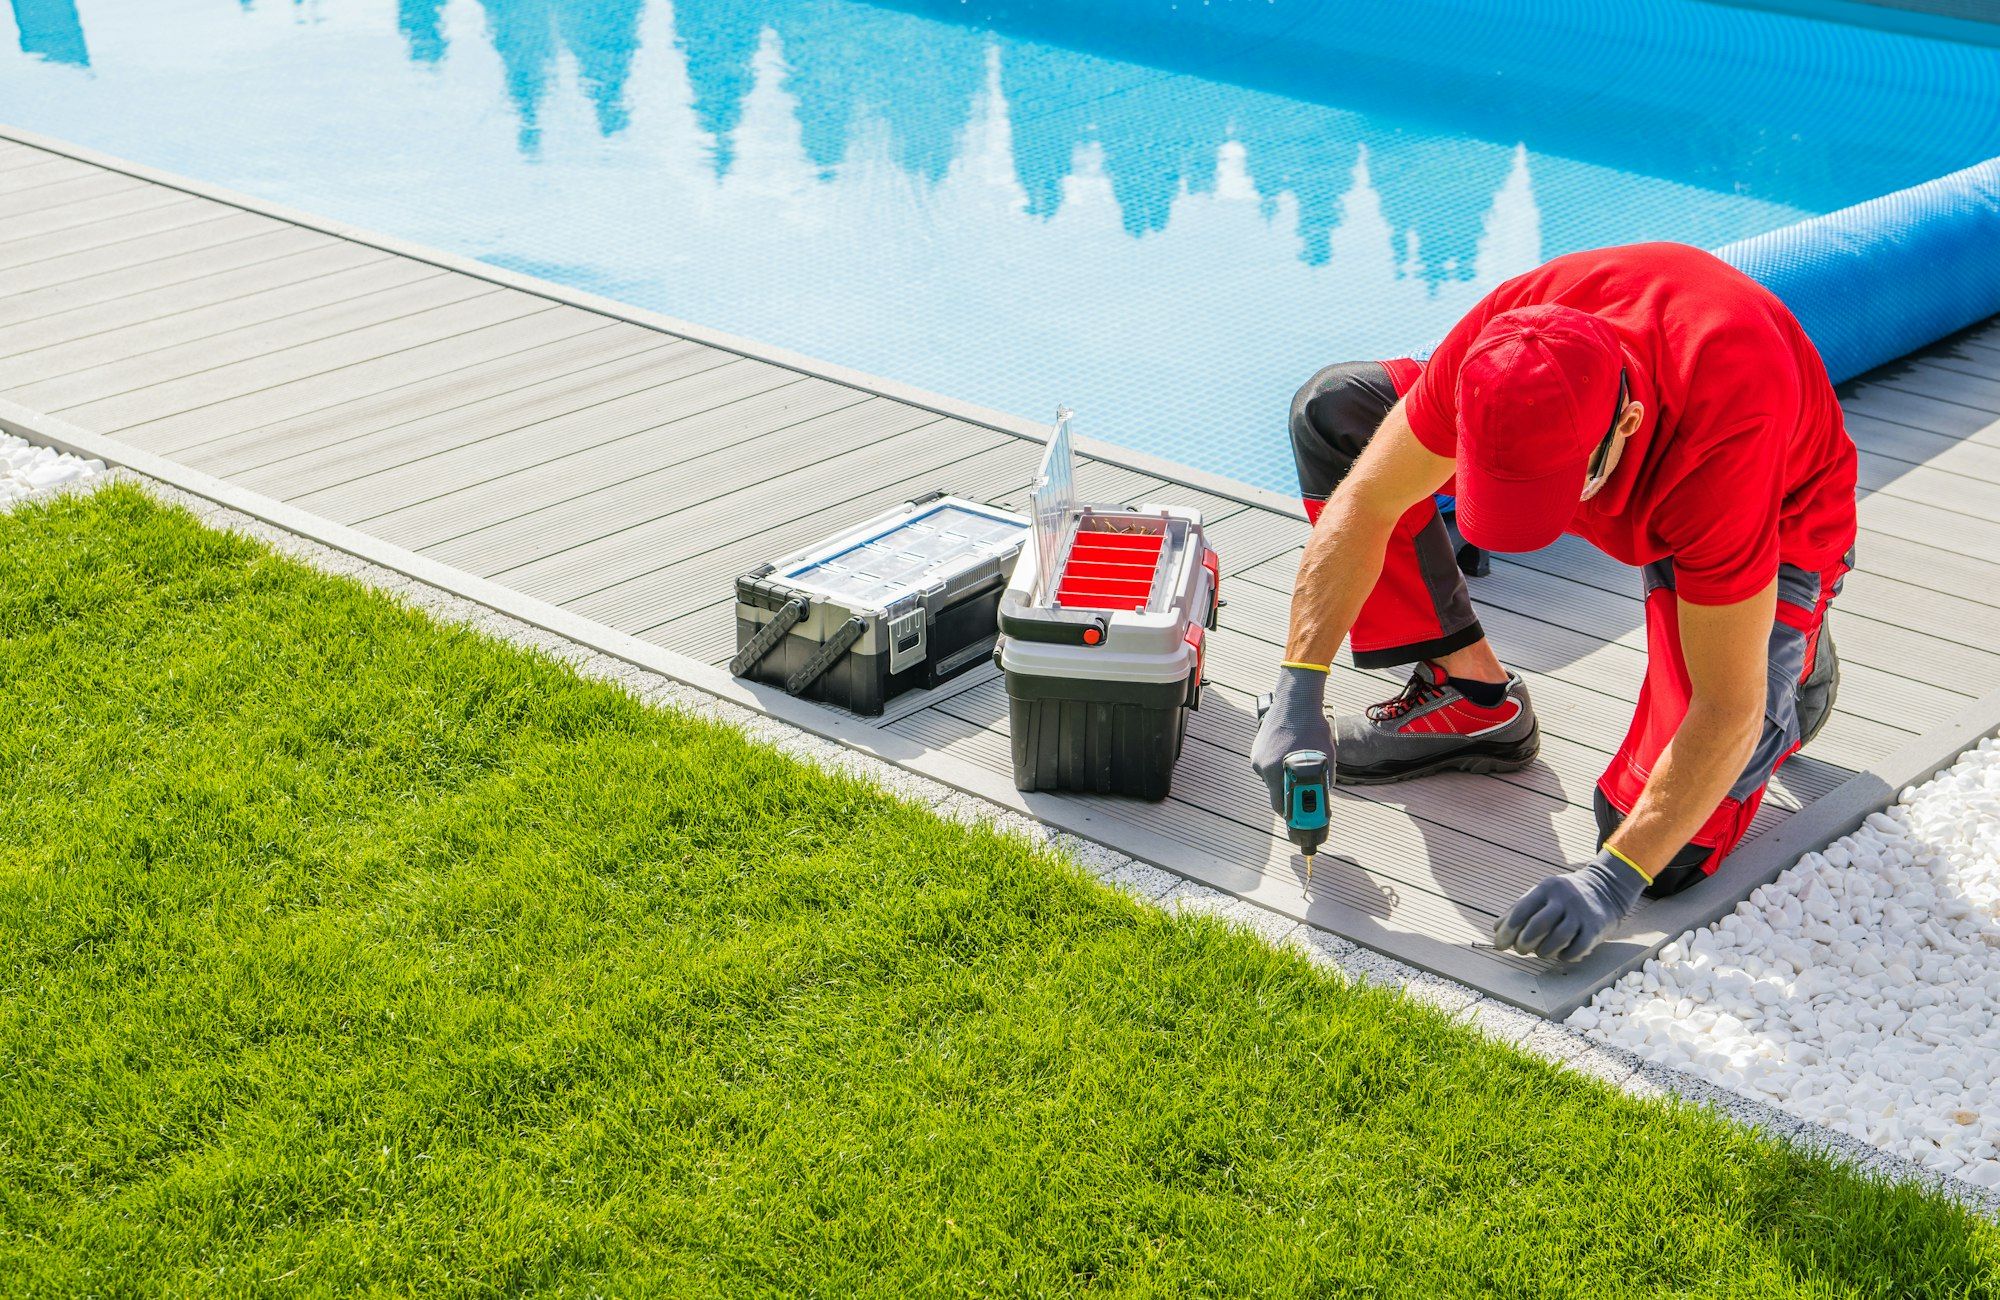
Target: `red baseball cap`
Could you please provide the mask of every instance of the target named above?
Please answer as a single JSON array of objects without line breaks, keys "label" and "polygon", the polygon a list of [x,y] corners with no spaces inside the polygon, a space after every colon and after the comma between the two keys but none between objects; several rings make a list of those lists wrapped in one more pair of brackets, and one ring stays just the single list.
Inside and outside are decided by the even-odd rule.
[{"label": "red baseball cap", "polygon": [[1457,522],[1464,539],[1484,549],[1506,552],[1531,551],[1550,544],[1564,532],[1577,511],[1591,454],[1612,426],[1624,357],[1614,331],[1598,317],[1561,305],[1541,304],[1494,315],[1471,342],[1461,363],[1456,394],[1460,426],[1456,472]]}]

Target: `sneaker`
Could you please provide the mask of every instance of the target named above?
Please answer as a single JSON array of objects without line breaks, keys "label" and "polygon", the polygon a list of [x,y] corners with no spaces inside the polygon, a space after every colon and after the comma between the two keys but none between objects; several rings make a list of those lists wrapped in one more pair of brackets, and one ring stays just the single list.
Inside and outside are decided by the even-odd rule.
[{"label": "sneaker", "polygon": [[1387,783],[1447,770],[1487,773],[1516,771],[1529,765],[1539,753],[1539,730],[1524,682],[1510,673],[1505,699],[1492,709],[1476,704],[1452,686],[1445,671],[1432,662],[1419,663],[1403,692],[1393,699],[1368,708],[1363,715],[1336,717],[1336,783],[1354,785]]}]

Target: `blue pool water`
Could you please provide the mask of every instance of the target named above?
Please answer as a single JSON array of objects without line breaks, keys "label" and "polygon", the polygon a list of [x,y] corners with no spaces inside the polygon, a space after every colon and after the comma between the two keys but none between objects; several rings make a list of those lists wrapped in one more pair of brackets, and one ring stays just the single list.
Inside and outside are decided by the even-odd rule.
[{"label": "blue pool water", "polygon": [[[2000,48],[1972,23],[1898,30],[1691,0],[906,0],[12,0],[0,9],[0,121],[1032,418],[1071,403],[1081,431],[1281,491],[1292,487],[1282,414],[1296,384],[1325,361],[1400,352],[1436,336],[1496,281],[1564,250],[1659,237],[1714,247],[2000,155]],[[1851,18],[1868,10],[1830,0],[1821,11]]]}]

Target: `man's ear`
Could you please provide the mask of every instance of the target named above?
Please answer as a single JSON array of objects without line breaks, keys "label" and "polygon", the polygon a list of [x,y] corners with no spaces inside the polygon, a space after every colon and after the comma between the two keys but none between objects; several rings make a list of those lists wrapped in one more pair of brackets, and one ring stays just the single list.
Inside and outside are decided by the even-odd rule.
[{"label": "man's ear", "polygon": [[1635,435],[1643,423],[1646,413],[1643,403],[1635,400],[1628,400],[1625,408],[1621,413],[1615,432],[1625,439]]}]

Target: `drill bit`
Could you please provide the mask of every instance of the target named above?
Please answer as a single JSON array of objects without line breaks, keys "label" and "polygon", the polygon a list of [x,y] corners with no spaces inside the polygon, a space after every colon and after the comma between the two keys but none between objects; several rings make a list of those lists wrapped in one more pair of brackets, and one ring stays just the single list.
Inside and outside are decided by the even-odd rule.
[{"label": "drill bit", "polygon": [[1312,851],[1308,851],[1303,854],[1305,869],[1304,885],[1301,896],[1309,899],[1312,879],[1312,873],[1315,855]]}]

